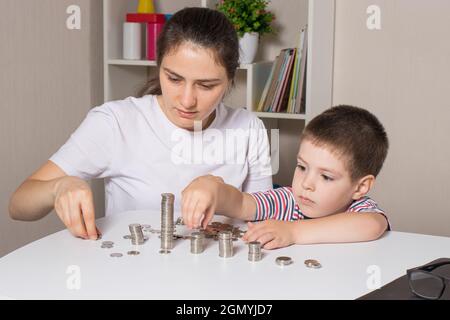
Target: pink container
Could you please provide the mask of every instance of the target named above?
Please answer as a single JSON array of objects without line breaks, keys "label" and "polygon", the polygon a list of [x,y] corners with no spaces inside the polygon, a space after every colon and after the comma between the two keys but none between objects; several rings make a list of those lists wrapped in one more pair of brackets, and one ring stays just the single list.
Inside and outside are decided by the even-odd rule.
[{"label": "pink container", "polygon": [[147,47],[146,51],[147,59],[150,60],[156,60],[157,46],[157,41],[158,37],[162,30],[164,26],[164,23],[160,23],[159,22],[155,23],[147,23],[146,33],[147,39]]},{"label": "pink container", "polygon": [[128,13],[126,16],[126,22],[134,22],[141,23],[145,24],[146,30],[146,58],[149,60],[156,60],[157,44],[157,39],[159,35],[163,28],[165,22],[169,15],[160,14],[136,13]]}]

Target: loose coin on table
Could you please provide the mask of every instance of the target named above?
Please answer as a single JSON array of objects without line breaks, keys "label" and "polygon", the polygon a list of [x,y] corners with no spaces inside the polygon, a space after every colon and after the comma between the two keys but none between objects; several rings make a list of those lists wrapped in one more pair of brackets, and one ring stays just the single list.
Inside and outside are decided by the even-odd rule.
[{"label": "loose coin on table", "polygon": [[131,251],[128,251],[127,254],[130,255],[138,255],[141,253],[138,251],[133,251],[135,250]]},{"label": "loose coin on table", "polygon": [[123,254],[121,253],[111,253],[110,256],[113,257],[117,257],[118,258],[123,256]]},{"label": "loose coin on table", "polygon": [[311,259],[309,259],[304,261],[305,265],[309,268],[315,268],[317,269],[322,267],[322,266],[317,260]]},{"label": "loose coin on table", "polygon": [[293,262],[292,258],[284,256],[279,256],[281,257],[277,257],[275,261],[279,266],[286,266],[292,264]]}]

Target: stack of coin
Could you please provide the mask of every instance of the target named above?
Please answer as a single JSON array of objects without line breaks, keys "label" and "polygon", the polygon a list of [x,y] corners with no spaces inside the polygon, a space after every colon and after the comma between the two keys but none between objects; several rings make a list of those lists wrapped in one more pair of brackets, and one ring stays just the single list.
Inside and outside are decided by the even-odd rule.
[{"label": "stack of coin", "polygon": [[161,249],[166,250],[171,250],[173,247],[174,223],[174,200],[175,198],[173,194],[169,193],[162,194],[161,211]]},{"label": "stack of coin", "polygon": [[248,260],[253,262],[257,261],[260,261],[262,257],[261,250],[261,243],[257,241],[252,241],[254,242],[249,242],[248,247],[249,245]]},{"label": "stack of coin", "polygon": [[130,224],[129,227],[131,237],[131,241],[133,245],[140,245],[144,243],[145,241],[144,235],[142,230],[142,226],[139,224]]},{"label": "stack of coin", "polygon": [[200,232],[193,232],[191,235],[191,253],[196,254],[202,253],[204,250],[204,241],[205,237],[204,233]]},{"label": "stack of coin", "polygon": [[219,256],[225,258],[232,257],[233,255],[233,251],[232,232],[230,231],[220,231],[218,235],[219,247]]}]

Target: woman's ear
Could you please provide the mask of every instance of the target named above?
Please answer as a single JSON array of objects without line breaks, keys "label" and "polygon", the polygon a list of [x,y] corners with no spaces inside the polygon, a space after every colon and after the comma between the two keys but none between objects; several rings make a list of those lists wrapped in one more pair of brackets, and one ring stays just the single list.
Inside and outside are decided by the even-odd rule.
[{"label": "woman's ear", "polygon": [[372,188],[375,182],[375,177],[372,175],[367,175],[362,178],[357,182],[356,187],[354,193],[352,197],[355,200],[359,199],[367,194]]}]

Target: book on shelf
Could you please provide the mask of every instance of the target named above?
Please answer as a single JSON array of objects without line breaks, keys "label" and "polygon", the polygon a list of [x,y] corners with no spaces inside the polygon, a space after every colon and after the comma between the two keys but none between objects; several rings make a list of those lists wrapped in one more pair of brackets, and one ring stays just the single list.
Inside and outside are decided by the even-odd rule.
[{"label": "book on shelf", "polygon": [[303,31],[304,35],[304,40],[302,44],[302,49],[299,76],[297,90],[297,95],[296,95],[293,108],[294,108],[294,113],[304,112],[304,108],[306,99],[306,75],[307,71],[306,64],[308,57],[307,58],[308,44],[308,40],[307,25]]},{"label": "book on shelf", "polygon": [[306,81],[307,39],[307,26],[301,30],[298,47],[296,48],[288,48],[282,49],[274,61],[270,72],[262,93],[258,106],[257,111],[262,112],[272,112],[299,113],[304,112],[305,93]]},{"label": "book on shelf", "polygon": [[281,112],[285,110],[287,99],[289,95],[289,91],[286,90],[287,87],[290,87],[290,83],[292,76],[292,72],[293,62],[295,58],[296,51],[295,47],[287,51],[288,55],[286,59],[286,67],[282,75],[282,80],[280,84],[280,89],[277,95],[276,95],[272,110],[272,112]]},{"label": "book on shelf", "polygon": [[281,69],[284,62],[285,53],[286,49],[283,49],[277,57],[272,65],[272,69],[270,73],[271,76],[267,79],[266,86],[263,92],[267,93],[261,97],[260,103],[260,107],[258,111],[265,112],[272,103],[275,92],[277,88],[277,82],[279,79]]}]

